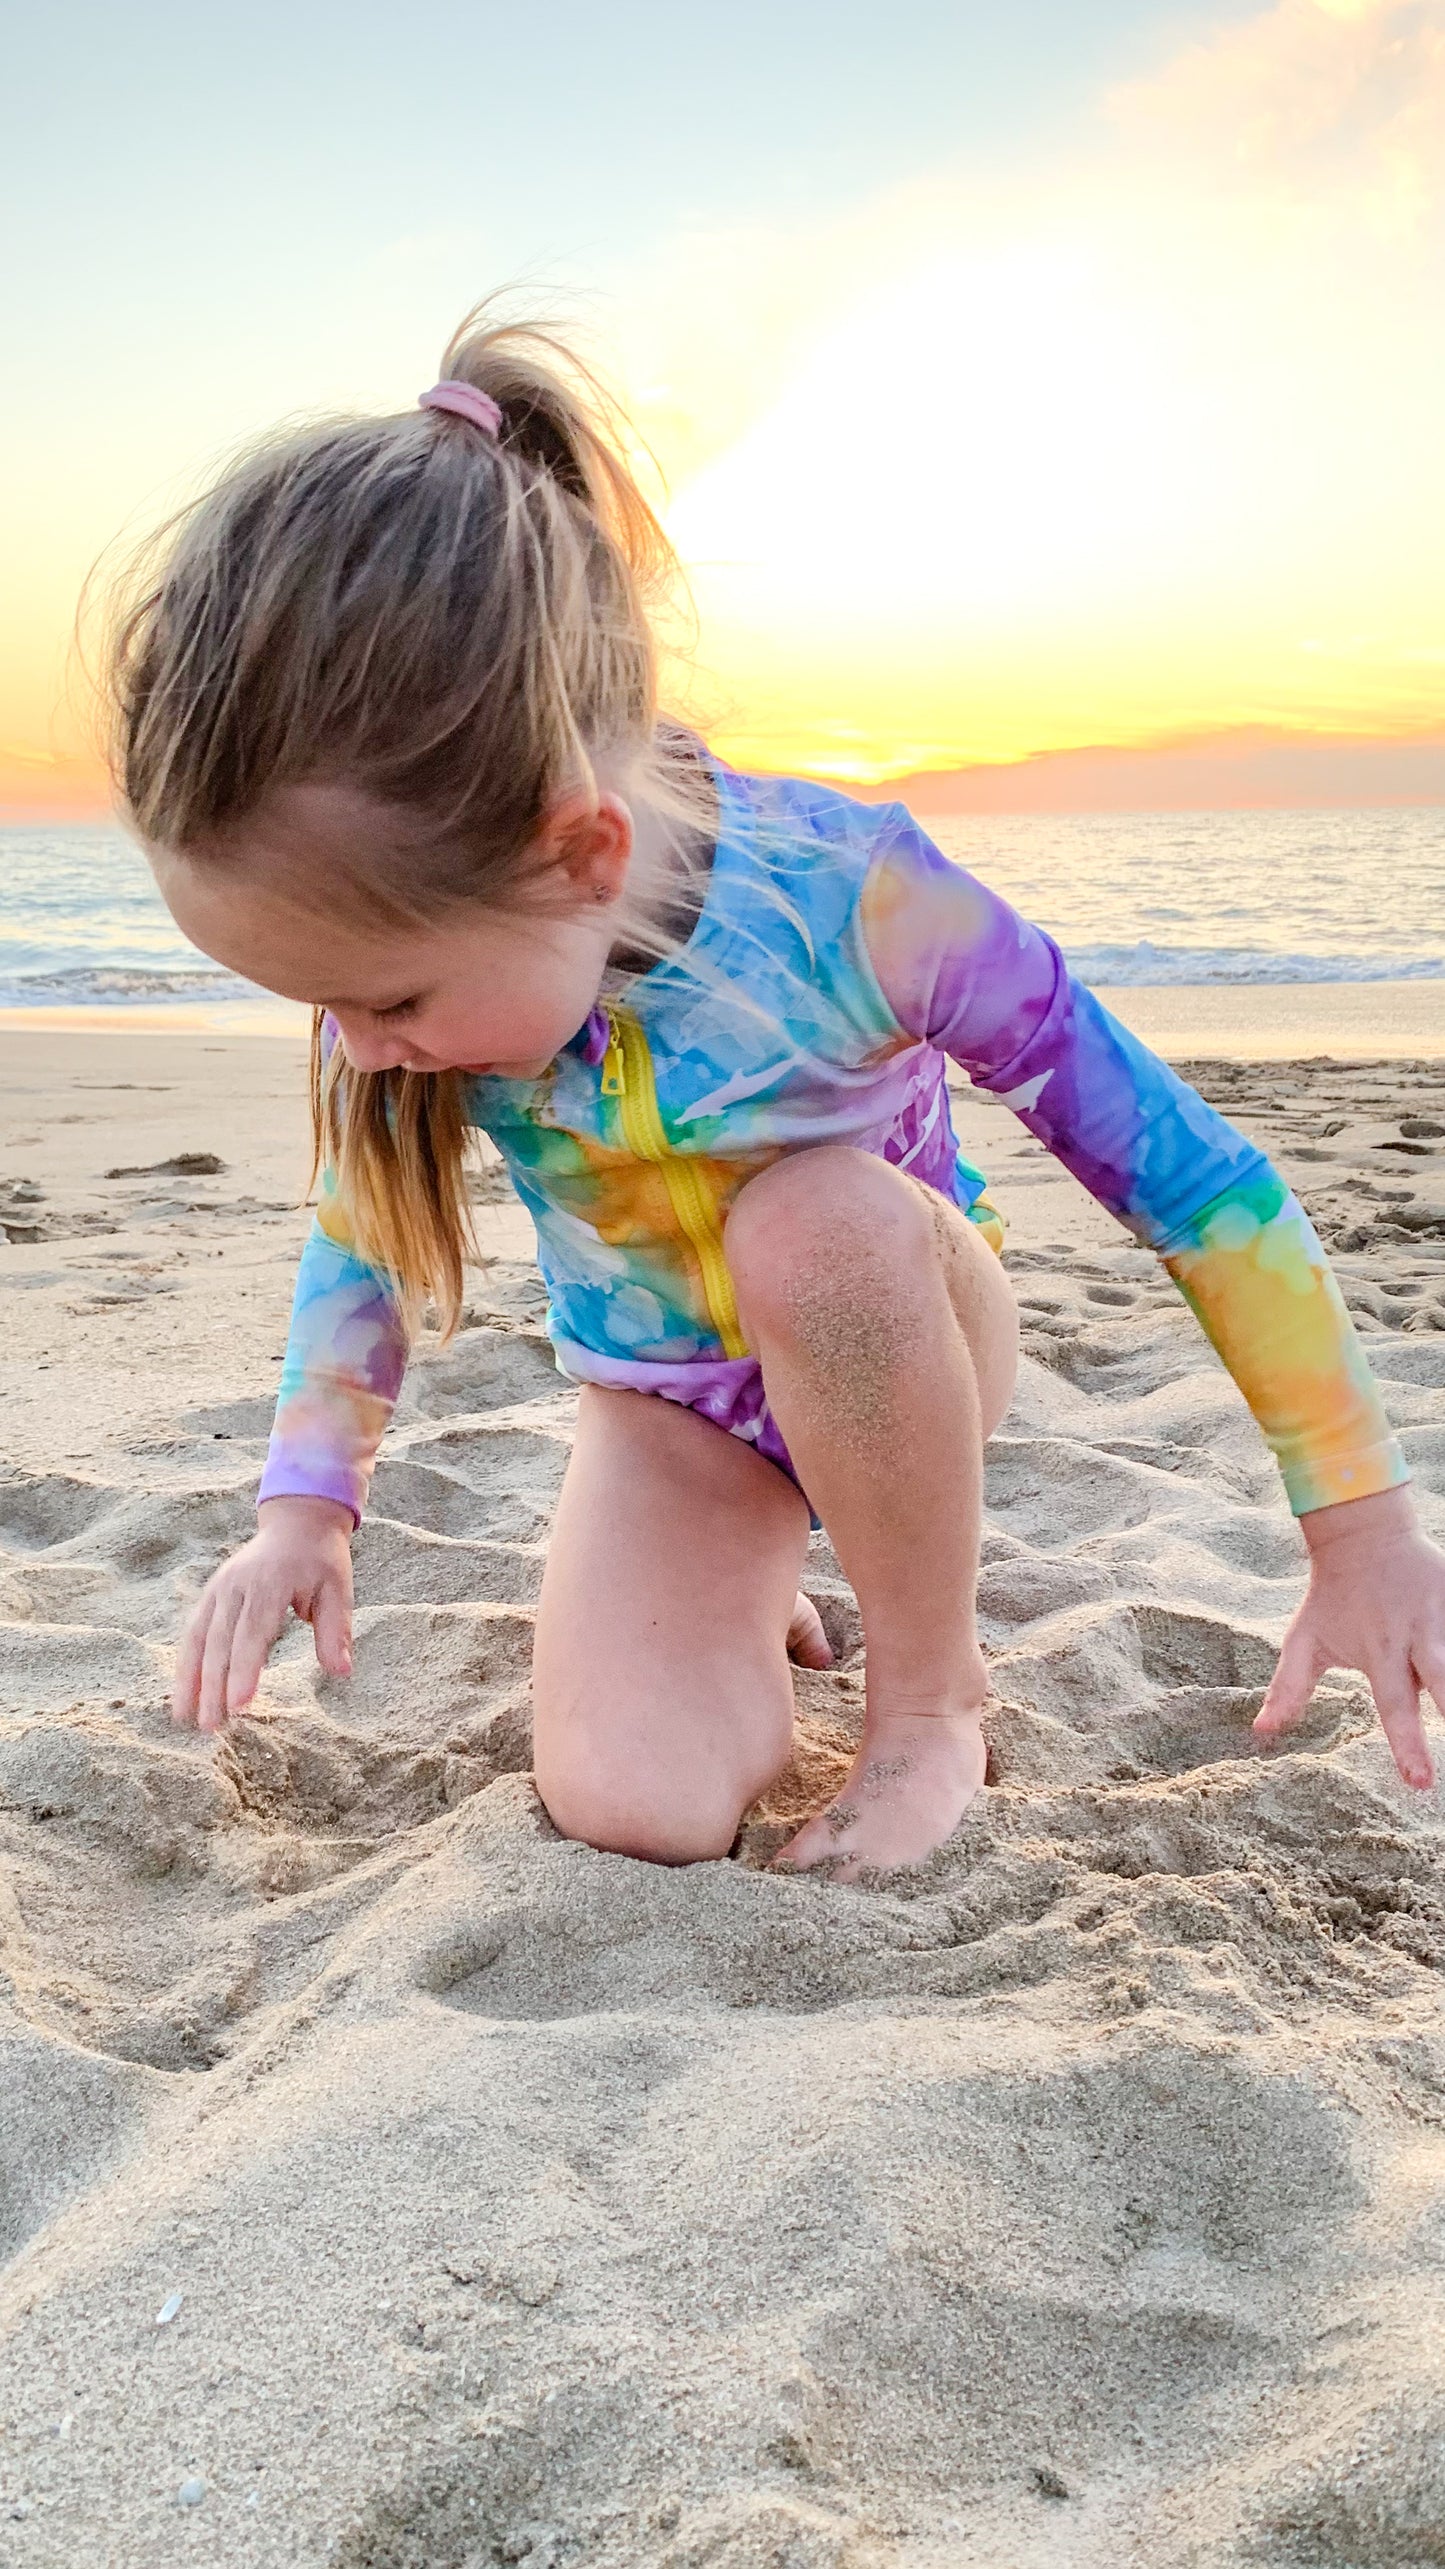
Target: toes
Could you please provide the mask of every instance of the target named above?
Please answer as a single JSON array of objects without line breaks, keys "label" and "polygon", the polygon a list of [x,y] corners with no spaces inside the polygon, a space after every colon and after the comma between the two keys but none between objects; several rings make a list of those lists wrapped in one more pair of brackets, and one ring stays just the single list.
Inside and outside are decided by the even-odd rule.
[{"label": "toes", "polygon": [[847,1831],[854,1823],[857,1815],[835,1805],[810,1820],[772,1859],[772,1870],[803,1871],[825,1863],[837,1864],[845,1852],[843,1841]]},{"label": "toes", "polygon": [[779,1850],[771,1859],[768,1869],[790,1872],[806,1870],[816,1860],[808,1845],[815,1824],[810,1822]]},{"label": "toes", "polygon": [[834,1655],[817,1609],[811,1600],[799,1591],[795,1601],[787,1642],[789,1655],[800,1665],[820,1669],[832,1665]]}]

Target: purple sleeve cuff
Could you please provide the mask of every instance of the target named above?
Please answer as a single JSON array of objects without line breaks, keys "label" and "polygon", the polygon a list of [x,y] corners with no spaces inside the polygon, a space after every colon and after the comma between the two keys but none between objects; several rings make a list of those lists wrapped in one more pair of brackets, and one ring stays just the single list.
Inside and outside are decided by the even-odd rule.
[{"label": "purple sleeve cuff", "polygon": [[309,1476],[293,1465],[268,1459],[262,1475],[256,1502],[258,1508],[271,1500],[284,1497],[303,1497],[329,1500],[348,1508],[353,1520],[353,1531],[361,1524],[364,1491],[358,1489],[359,1476],[339,1469],[335,1473]]}]

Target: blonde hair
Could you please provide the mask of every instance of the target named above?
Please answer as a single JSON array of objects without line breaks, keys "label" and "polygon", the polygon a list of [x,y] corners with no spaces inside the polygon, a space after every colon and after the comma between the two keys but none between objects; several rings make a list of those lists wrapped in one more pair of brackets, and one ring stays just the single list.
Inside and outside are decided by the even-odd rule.
[{"label": "blonde hair", "polygon": [[[676,567],[668,543],[621,451],[624,424],[595,379],[549,328],[498,318],[486,305],[467,317],[443,354],[440,373],[490,396],[502,416],[497,437],[436,409],[334,422],[266,441],[161,534],[121,604],[110,661],[116,774],[125,805],[144,843],[239,881],[248,865],[245,827],[274,792],[307,783],[342,785],[364,797],[387,822],[319,882],[286,881],[286,895],[323,911],[339,897],[381,927],[434,922],[465,904],[511,905],[529,897],[527,854],[548,805],[578,784],[595,791],[597,762],[624,760],[649,803],[672,822],[683,861],[707,834],[709,789],[688,736],[659,718],[656,615],[673,593]],[[465,1166],[469,1136],[464,1073],[357,1072],[337,1049],[325,1059],[319,1015],[311,1044],[316,1163],[329,1159],[359,1249],[391,1275],[411,1321],[429,1295],[448,1331],[459,1317],[465,1256],[474,1251]],[[619,911],[618,934],[650,955],[669,949],[663,928],[634,904]]]}]

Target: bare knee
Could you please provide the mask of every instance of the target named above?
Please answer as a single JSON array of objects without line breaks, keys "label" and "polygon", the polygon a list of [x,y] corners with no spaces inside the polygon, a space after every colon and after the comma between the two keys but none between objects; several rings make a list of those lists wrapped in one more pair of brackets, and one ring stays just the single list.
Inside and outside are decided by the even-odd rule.
[{"label": "bare knee", "polygon": [[810,1334],[810,1315],[843,1302],[856,1311],[914,1286],[931,1245],[929,1216],[923,1193],[886,1162],[851,1147],[825,1146],[785,1156],[740,1191],[728,1217],[724,1244],[744,1326],[754,1345],[770,1337]]},{"label": "bare knee", "polygon": [[741,1812],[695,1803],[674,1809],[649,1804],[645,1799],[576,1778],[547,1778],[539,1773],[536,1787],[552,1822],[564,1839],[660,1865],[682,1865],[727,1857],[736,1837]]},{"label": "bare knee", "polygon": [[812,1356],[870,1378],[880,1364],[908,1365],[952,1312],[974,1368],[984,1436],[998,1427],[1012,1396],[1018,1361],[1018,1319],[1013,1294],[996,1254],[962,1210],[889,1164],[855,1148],[824,1146],[780,1159],[741,1190],[729,1217],[725,1246],[749,1343],[765,1352],[790,1342]]}]

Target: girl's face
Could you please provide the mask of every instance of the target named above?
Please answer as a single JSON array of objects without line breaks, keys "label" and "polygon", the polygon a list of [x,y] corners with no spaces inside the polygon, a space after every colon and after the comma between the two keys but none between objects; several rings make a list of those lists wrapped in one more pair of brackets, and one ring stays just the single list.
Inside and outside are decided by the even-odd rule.
[{"label": "girl's face", "polygon": [[152,858],[161,890],[182,932],[206,954],[266,990],[331,1011],[348,1059],[362,1072],[407,1067],[422,1073],[456,1069],[514,1077],[537,1076],[584,1024],[597,998],[615,929],[615,907],[626,879],[632,844],[631,814],[617,796],[556,807],[538,841],[537,861],[548,895],[527,911],[459,910],[440,925],[391,930],[331,917],[286,896],[287,878],[325,879],[326,841],[342,831],[354,849],[359,807],[333,787],[295,789],[257,831],[253,863],[239,864],[234,840],[216,866],[165,853]]}]

